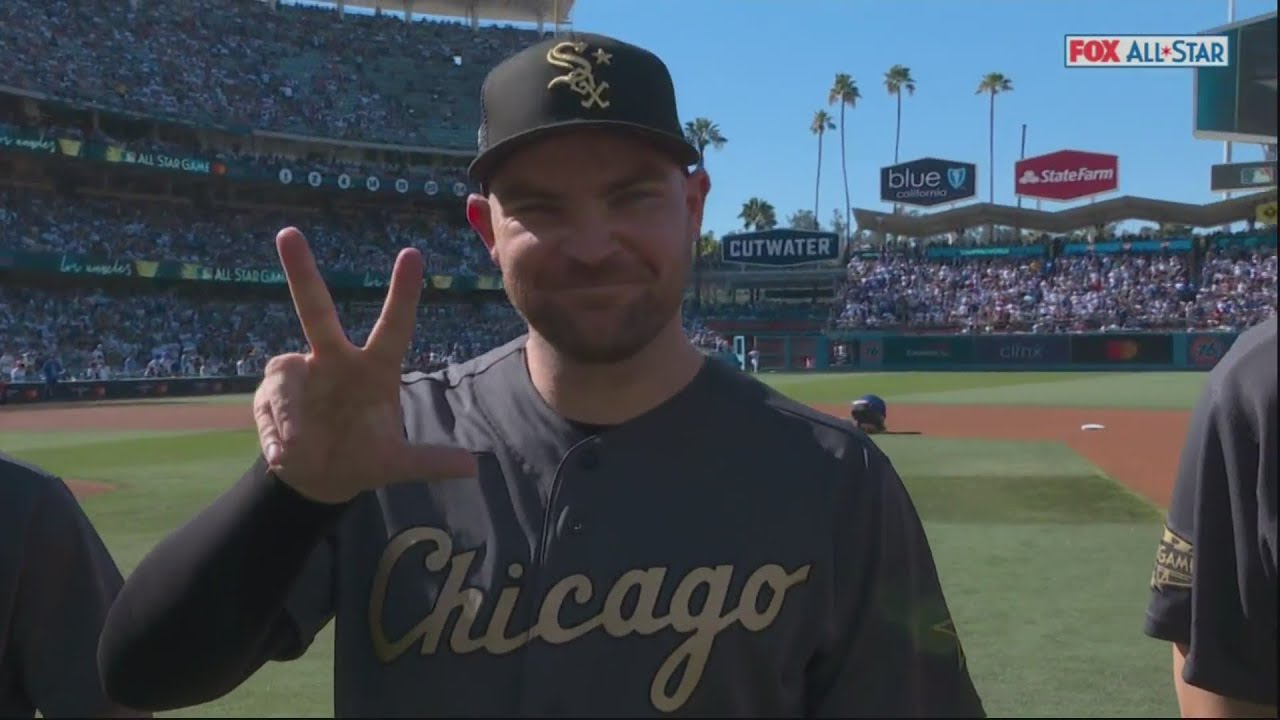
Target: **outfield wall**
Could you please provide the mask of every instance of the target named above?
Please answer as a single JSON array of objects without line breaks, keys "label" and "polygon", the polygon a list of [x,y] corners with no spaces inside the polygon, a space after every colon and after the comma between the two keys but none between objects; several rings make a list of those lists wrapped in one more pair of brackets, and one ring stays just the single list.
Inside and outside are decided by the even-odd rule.
[{"label": "outfield wall", "polygon": [[[974,371],[1032,370],[1051,371],[1146,370],[1206,370],[1212,368],[1237,338],[1238,333],[1206,332],[1151,332],[1080,334],[1058,334],[908,335],[880,332],[861,331],[798,335],[760,333],[747,340],[761,351],[761,370],[790,371],[893,371],[897,370]],[[844,363],[839,362],[835,349],[838,344],[845,349]]]},{"label": "outfield wall", "polygon": [[81,381],[61,381],[50,384],[39,382],[7,383],[0,381],[0,403],[14,405],[48,402],[65,402],[150,399],[176,397],[190,397],[255,392],[261,376],[219,376],[213,377],[170,378],[147,378]]},{"label": "outfield wall", "polygon": [[[761,370],[790,371],[957,371],[1186,370],[1211,369],[1237,338],[1238,333],[1123,333],[1056,335],[1017,334],[999,335],[905,335],[871,332],[855,332],[826,335],[754,335],[753,340],[762,350]],[[217,377],[119,379],[115,380],[8,383],[0,382],[0,404],[13,405],[37,403],[118,400],[253,393],[260,379],[257,375]],[[842,344],[848,351],[846,365],[831,364],[833,345]],[[715,356],[733,365],[736,357],[730,352]]]}]

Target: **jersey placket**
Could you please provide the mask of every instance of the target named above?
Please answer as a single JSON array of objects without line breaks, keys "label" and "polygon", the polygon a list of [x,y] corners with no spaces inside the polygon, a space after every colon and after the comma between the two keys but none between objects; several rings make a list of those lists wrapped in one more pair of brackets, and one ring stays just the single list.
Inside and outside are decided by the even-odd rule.
[{"label": "jersey placket", "polygon": [[[550,618],[543,617],[548,611],[548,595],[555,589],[559,589],[570,575],[581,574],[581,567],[572,561],[574,543],[586,542],[590,529],[590,493],[599,483],[599,471],[602,465],[603,441],[597,436],[583,440],[568,450],[558,466],[549,494],[541,534],[532,564],[529,590],[534,601],[528,604],[528,623],[540,636],[532,638],[525,652],[524,680],[521,695],[521,709],[524,714],[551,716],[565,713],[567,698],[564,693],[571,691],[564,684],[574,680],[546,656],[552,646],[566,642],[560,636],[591,617],[591,604],[578,604],[573,587],[552,599],[556,613]],[[545,637],[549,628],[553,637]]]}]

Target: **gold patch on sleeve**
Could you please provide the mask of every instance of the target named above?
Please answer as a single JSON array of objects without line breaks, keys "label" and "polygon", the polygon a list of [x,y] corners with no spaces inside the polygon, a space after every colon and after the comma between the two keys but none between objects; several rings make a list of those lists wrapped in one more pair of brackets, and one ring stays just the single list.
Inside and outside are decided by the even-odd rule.
[{"label": "gold patch on sleeve", "polygon": [[1194,571],[1193,544],[1180,536],[1166,525],[1156,553],[1155,563],[1151,579],[1151,587],[1156,591],[1175,588],[1190,589]]}]

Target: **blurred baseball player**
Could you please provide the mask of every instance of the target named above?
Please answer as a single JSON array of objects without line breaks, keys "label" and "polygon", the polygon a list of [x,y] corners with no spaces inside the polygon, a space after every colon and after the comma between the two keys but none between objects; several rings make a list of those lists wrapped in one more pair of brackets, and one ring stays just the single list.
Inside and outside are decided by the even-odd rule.
[{"label": "blurred baseball player", "polygon": [[1212,371],[1192,418],[1151,581],[1152,592],[1145,627],[1147,635],[1172,643],[1174,684],[1183,717],[1276,717],[1277,679],[1277,464],[1277,321],[1275,317],[1243,333]]},{"label": "blurred baseball player", "polygon": [[431,375],[399,375],[400,361],[411,344],[424,260],[412,249],[398,256],[382,316],[363,347],[349,345],[305,240],[292,228],[278,234],[278,249],[311,353],[274,357],[254,401],[263,456],[232,489],[152,551],[128,580],[104,631],[100,650],[106,687],[116,698],[159,710],[194,705],[226,694],[270,660],[298,657],[331,618],[337,623],[334,703],[337,716],[983,716],[916,510],[888,459],[847,424],[810,410],[698,351],[683,332],[680,310],[710,182],[682,135],[668,69],[650,52],[603,36],[579,35],[535,44],[494,68],[484,86],[480,151],[470,170],[484,191],[468,198],[467,216],[503,273],[507,296],[528,322],[528,334],[471,361]]},{"label": "blurred baseball player", "polygon": [[150,717],[128,709],[108,699],[100,683],[96,657],[99,634],[108,610],[123,581],[111,555],[64,482],[35,467],[0,452],[0,717],[33,717],[37,711],[45,718]]},{"label": "blurred baseball player", "polygon": [[853,401],[850,412],[853,423],[866,434],[877,434],[885,432],[887,428],[887,404],[881,397],[871,394],[867,394]]}]

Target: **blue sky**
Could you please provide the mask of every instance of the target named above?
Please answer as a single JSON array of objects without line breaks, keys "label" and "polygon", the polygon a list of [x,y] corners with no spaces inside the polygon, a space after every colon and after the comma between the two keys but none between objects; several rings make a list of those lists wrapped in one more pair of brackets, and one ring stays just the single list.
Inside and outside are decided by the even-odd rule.
[{"label": "blue sky", "polygon": [[[1209,166],[1223,159],[1223,144],[1192,138],[1192,71],[1188,69],[1066,69],[1062,65],[1064,34],[1192,34],[1227,23],[1228,0],[699,0],[577,0],[572,17],[575,30],[602,33],[646,47],[665,59],[674,77],[682,120],[705,116],[717,122],[730,142],[706,161],[713,185],[705,227],[719,234],[738,229],[741,204],[754,195],[772,202],[782,222],[795,209],[812,208],[817,146],[808,126],[838,71],[852,74],[864,97],[848,117],[847,148],[851,201],[855,207],[890,209],[878,200],[878,168],[892,163],[895,105],[882,86],[883,72],[897,62],[911,68],[919,89],[904,101],[901,160],[932,156],[977,163],[980,196],[986,200],[988,99],[974,93],[983,74],[998,70],[1013,79],[1014,91],[997,99],[996,202],[1013,204],[1013,165],[1019,154],[1022,123],[1028,125],[1027,156],[1068,148],[1119,155],[1121,193],[1203,204],[1219,198],[1209,192]],[[820,220],[826,225],[833,208],[843,208],[838,133],[832,133],[824,146]],[[1277,10],[1275,0],[1236,0],[1236,18],[1243,19]],[[1262,159],[1259,146],[1235,146],[1234,161]]]},{"label": "blue sky", "polygon": [[[757,195],[775,204],[781,221],[796,208],[812,208],[817,147],[808,128],[814,112],[823,107],[835,72],[851,73],[864,98],[848,117],[847,147],[851,198],[854,207],[889,209],[878,200],[878,168],[892,163],[895,105],[882,86],[883,72],[897,62],[908,66],[919,83],[914,97],[904,98],[901,160],[929,155],[978,163],[980,196],[986,197],[988,99],[974,94],[981,75],[995,70],[1013,78],[1015,92],[997,97],[996,202],[1014,203],[1012,167],[1019,154],[1021,124],[1028,124],[1027,156],[1069,148],[1118,154],[1120,158],[1120,192],[1188,202],[1208,202],[1219,198],[1209,192],[1209,165],[1222,161],[1223,144],[1192,138],[1192,70],[1084,70],[1063,68],[1063,35],[1075,33],[1190,34],[1227,23],[1227,0],[841,0],[578,0],[573,17],[575,30],[604,33],[647,47],[665,59],[673,72],[682,118],[705,116],[718,122],[729,142],[706,160],[713,184],[705,227],[720,234],[741,227],[736,217],[744,200]],[[837,137],[825,142],[820,220],[826,224],[832,209],[843,206]],[[1276,1],[1236,0],[1237,20],[1277,10]],[[1235,146],[1233,160],[1262,159],[1259,146]]]}]

